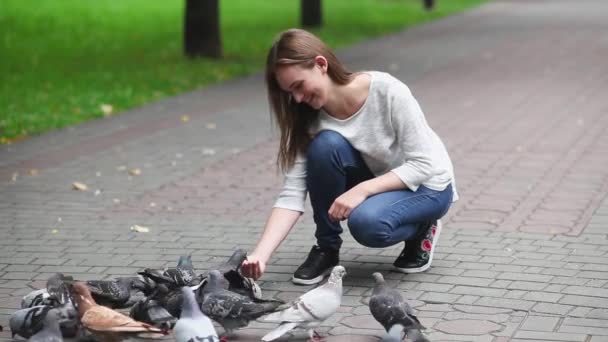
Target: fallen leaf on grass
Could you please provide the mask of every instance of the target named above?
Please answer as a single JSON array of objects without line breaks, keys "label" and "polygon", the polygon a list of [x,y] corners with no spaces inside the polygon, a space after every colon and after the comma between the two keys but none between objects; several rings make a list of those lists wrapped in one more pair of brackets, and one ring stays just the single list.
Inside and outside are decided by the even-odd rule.
[{"label": "fallen leaf on grass", "polygon": [[74,182],[72,185],[74,190],[86,191],[88,190],[88,186],[86,184],[79,182]]},{"label": "fallen leaf on grass", "polygon": [[101,110],[106,117],[111,115],[113,111],[113,106],[109,104],[101,104],[100,107]]},{"label": "fallen leaf on grass", "polygon": [[133,231],[141,233],[147,233],[149,232],[149,228],[142,226],[136,225],[134,225],[130,227],[130,230]]}]

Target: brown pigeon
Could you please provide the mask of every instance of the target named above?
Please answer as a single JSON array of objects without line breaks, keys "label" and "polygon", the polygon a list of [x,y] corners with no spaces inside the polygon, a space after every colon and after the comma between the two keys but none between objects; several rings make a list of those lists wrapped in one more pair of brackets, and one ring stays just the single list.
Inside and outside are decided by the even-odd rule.
[{"label": "brown pigeon", "polygon": [[162,338],[168,332],[142,322],[136,321],[129,317],[106,307],[96,304],[87,285],[81,282],[75,282],[72,287],[75,302],[77,303],[77,307],[80,320],[83,326],[90,331],[98,338],[100,342],[117,342],[135,335],[144,338]]}]

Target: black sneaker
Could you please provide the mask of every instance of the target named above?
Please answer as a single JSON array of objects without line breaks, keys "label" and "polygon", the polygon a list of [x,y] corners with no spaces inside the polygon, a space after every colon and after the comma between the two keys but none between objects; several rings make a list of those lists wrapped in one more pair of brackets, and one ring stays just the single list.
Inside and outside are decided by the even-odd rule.
[{"label": "black sneaker", "polygon": [[312,247],[307,258],[304,262],[295,272],[291,281],[296,284],[307,285],[317,284],[323,280],[325,276],[329,274],[334,266],[338,265],[339,261],[339,251],[323,249],[316,245]]},{"label": "black sneaker", "polygon": [[395,261],[394,264],[396,270],[405,273],[417,273],[422,272],[430,268],[434,251],[440,235],[442,225],[440,220],[432,223],[422,237],[423,238],[407,242],[401,253]]}]

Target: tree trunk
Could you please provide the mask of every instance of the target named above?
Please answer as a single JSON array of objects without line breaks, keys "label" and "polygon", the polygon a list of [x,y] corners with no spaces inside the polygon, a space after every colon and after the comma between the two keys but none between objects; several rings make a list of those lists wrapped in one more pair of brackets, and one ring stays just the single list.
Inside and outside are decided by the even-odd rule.
[{"label": "tree trunk", "polygon": [[434,7],[435,1],[433,0],[423,0],[424,4],[424,8],[428,11],[432,10]]},{"label": "tree trunk", "polygon": [[184,34],[184,50],[186,55],[191,58],[198,57],[205,57],[220,58],[222,55],[222,46],[220,37],[219,0],[186,0]]},{"label": "tree trunk", "polygon": [[300,0],[301,6],[301,23],[303,27],[320,27],[322,24],[322,7],[321,0]]}]

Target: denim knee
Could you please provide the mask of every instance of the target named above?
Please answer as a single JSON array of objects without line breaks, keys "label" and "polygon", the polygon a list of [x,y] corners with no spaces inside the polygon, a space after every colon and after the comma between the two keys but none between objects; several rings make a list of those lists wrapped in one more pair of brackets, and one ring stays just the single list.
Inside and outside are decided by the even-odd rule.
[{"label": "denim knee", "polygon": [[367,247],[378,248],[387,247],[391,245],[390,240],[391,235],[386,224],[381,221],[379,217],[369,210],[365,210],[365,208],[358,207],[350,214],[348,221],[348,226],[352,236],[359,243]]},{"label": "denim knee", "polygon": [[345,147],[351,148],[349,142],[340,134],[334,131],[328,130],[323,130],[316,135],[310,143],[307,150],[307,161],[330,160],[333,156],[335,151]]}]

